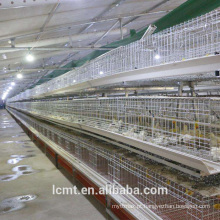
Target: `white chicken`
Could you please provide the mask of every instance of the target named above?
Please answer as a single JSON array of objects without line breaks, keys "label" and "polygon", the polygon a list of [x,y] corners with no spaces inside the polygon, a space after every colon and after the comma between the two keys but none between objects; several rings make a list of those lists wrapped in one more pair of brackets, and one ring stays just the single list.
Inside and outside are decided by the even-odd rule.
[{"label": "white chicken", "polygon": [[113,122],[109,125],[108,130],[112,132],[118,133],[120,128],[121,128],[123,122],[120,120],[119,121],[113,120]]},{"label": "white chicken", "polygon": [[166,139],[166,137],[161,134],[162,135],[156,135],[156,137],[152,138],[152,142],[158,144],[163,144],[163,143]]},{"label": "white chicken", "polygon": [[213,158],[214,161],[219,161],[220,159],[220,148],[216,147],[212,147],[211,150],[211,154]]},{"label": "white chicken", "polygon": [[121,134],[128,137],[137,138],[138,138],[138,134],[136,132],[137,128],[134,126],[129,126],[127,131],[126,131]]},{"label": "white chicken", "polygon": [[193,140],[193,136],[189,135],[190,134],[186,134],[184,135],[180,135],[179,138],[179,143],[187,146],[191,146],[190,145]]},{"label": "white chicken", "polygon": [[213,160],[217,161],[220,160],[220,137],[215,136],[213,133],[210,133],[210,139],[211,155],[213,156]]},{"label": "white chicken", "polygon": [[138,134],[138,139],[145,141],[146,139],[147,134],[146,131],[143,130],[139,132],[141,133]]},{"label": "white chicken", "polygon": [[166,144],[172,145],[176,145],[178,141],[178,138],[175,136],[170,137],[164,138],[164,142],[165,141],[168,143]]}]

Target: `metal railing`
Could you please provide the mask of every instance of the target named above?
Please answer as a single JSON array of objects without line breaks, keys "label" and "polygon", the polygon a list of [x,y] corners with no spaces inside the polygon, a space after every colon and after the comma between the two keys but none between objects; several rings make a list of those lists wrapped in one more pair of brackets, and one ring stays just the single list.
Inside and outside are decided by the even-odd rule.
[{"label": "metal railing", "polygon": [[79,84],[87,81],[117,74],[121,72],[125,72],[138,69],[171,63],[178,61],[186,60],[212,55],[220,51],[220,34],[219,30],[220,22],[220,8],[211,12],[183,23],[172,27],[127,45],[119,47],[104,54],[78,68],[63,75],[55,78],[41,85],[35,87],[19,94],[12,98],[8,99],[9,102],[32,98],[40,95],[44,95],[51,92]]}]

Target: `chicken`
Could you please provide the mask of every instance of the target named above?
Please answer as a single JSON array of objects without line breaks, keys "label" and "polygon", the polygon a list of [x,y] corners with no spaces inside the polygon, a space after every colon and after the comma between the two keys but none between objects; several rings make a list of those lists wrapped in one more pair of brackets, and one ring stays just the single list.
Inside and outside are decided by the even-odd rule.
[{"label": "chicken", "polygon": [[210,133],[210,145],[211,147],[215,147],[220,148],[220,137],[215,136],[213,133]]},{"label": "chicken", "polygon": [[179,133],[179,128],[177,126],[176,128],[170,129],[169,132],[174,133]]},{"label": "chicken", "polygon": [[183,129],[181,132],[182,135],[184,135],[188,134],[188,127],[185,123]]},{"label": "chicken", "polygon": [[138,138],[137,127],[138,126],[129,126],[127,131],[123,132],[122,135],[137,139]]},{"label": "chicken", "polygon": [[168,141],[167,137],[161,134],[162,135],[159,135],[154,138],[153,138],[151,142],[158,144],[163,145],[168,143]]},{"label": "chicken", "polygon": [[[188,126],[184,124],[183,131],[182,129],[181,133],[184,137],[184,135],[189,135],[193,137],[197,136],[198,137],[203,137],[203,135],[201,131],[199,130],[199,126],[197,122],[195,124],[195,129],[191,129],[193,130],[188,129]],[[189,138],[188,136],[185,137]]]},{"label": "chicken", "polygon": [[210,116],[211,122],[211,123],[218,124],[220,124],[220,120],[218,115],[212,115]]},{"label": "chicken", "polygon": [[[166,144],[172,145],[176,145],[178,140],[179,139],[175,136],[171,137],[169,137],[167,138],[168,143]],[[167,139],[164,140],[165,142],[166,140]]]},{"label": "chicken", "polygon": [[181,145],[185,145],[189,147],[190,147],[191,144],[193,140],[193,136],[192,136],[188,134],[183,134],[185,135],[180,135],[179,138],[179,142]]},{"label": "chicken", "polygon": [[160,132],[158,131],[162,130],[162,129],[159,124],[158,121],[152,130],[152,137],[156,137],[160,136]]},{"label": "chicken", "polygon": [[138,139],[145,141],[147,136],[147,135],[146,131],[143,130],[139,132],[141,133],[138,134]]},{"label": "chicken", "polygon": [[154,125],[154,129],[161,130],[161,128],[158,122],[157,122],[155,126]]},{"label": "chicken", "polygon": [[218,147],[211,147],[211,154],[212,156],[214,161],[219,161],[220,159],[220,148]]},{"label": "chicken", "polygon": [[179,133],[180,130],[178,126],[177,125],[175,120],[172,121],[173,127],[172,125],[173,128],[169,130],[169,132],[174,133]]},{"label": "chicken", "polygon": [[121,129],[123,123],[120,119],[119,121],[113,120],[113,122],[109,125],[108,130],[116,133],[120,130],[118,129]]}]

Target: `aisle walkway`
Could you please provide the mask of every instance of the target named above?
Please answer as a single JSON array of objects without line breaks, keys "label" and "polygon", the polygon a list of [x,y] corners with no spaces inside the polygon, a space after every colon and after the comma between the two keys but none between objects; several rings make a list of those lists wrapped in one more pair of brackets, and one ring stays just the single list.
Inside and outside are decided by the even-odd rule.
[{"label": "aisle walkway", "polygon": [[[23,219],[34,220],[38,219],[45,220],[59,220],[63,219],[68,220],[101,220],[106,218],[83,196],[81,195],[52,195],[52,186],[53,184],[60,187],[73,187],[73,186],[39,149],[31,142],[29,138],[10,115],[8,114],[6,110],[0,110],[0,220],[14,220]],[[18,197],[19,201],[5,200],[6,199],[18,196],[30,195],[29,194],[34,196]],[[19,210],[8,212],[14,208],[20,208]],[[33,201],[21,202],[29,199]],[[35,199],[34,195],[38,196]]]}]

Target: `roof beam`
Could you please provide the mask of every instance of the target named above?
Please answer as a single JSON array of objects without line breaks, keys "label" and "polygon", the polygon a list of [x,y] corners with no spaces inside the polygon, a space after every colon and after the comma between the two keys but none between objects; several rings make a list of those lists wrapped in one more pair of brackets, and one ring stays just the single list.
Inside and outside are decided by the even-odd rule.
[{"label": "roof beam", "polygon": [[55,5],[49,13],[48,16],[43,25],[40,29],[40,31],[41,33],[37,35],[36,40],[39,40],[47,25],[50,21],[54,14],[57,10],[60,5],[59,0],[57,1],[59,2],[55,4]]},{"label": "roof beam", "polygon": [[[107,34],[108,36],[108,34],[119,22],[119,20],[117,20],[103,35],[97,40],[94,42],[93,46],[97,45],[99,41],[100,42]],[[120,31],[121,32],[122,32],[121,28]]]},{"label": "roof beam", "polygon": [[[91,46],[89,47],[72,47],[68,48],[60,47],[34,47],[30,50],[41,51],[65,51],[69,52],[73,51],[88,50],[101,50],[103,51],[115,49],[116,48],[110,47],[110,48],[108,47],[104,48]],[[30,47],[0,47],[0,51],[8,52],[13,51],[29,51],[30,49]],[[100,37],[100,40],[98,42],[102,39]]]},{"label": "roof beam", "polygon": [[[171,0],[163,0],[163,1],[158,3],[152,7],[142,12],[142,14],[144,14],[148,13],[153,10],[164,4],[169,1]],[[140,17],[138,16],[134,16],[133,18],[126,22],[122,25],[123,27],[129,24],[134,21],[138,18]]]},{"label": "roof beam", "polygon": [[42,33],[46,34],[46,33],[50,33],[54,32],[67,30],[73,27],[78,26],[93,24],[107,22],[113,21],[126,18],[139,17],[157,14],[166,14],[171,11],[169,10],[164,10],[160,11],[154,12],[135,14],[127,14],[121,15],[117,17],[110,17],[99,19],[95,19],[94,21],[88,20],[81,21],[79,22],[75,22],[58,26],[50,28],[45,29],[43,32],[41,31],[29,32],[21,35],[17,35],[9,36],[5,38],[0,39],[0,42],[6,42],[12,38],[19,39],[20,39],[37,35]]}]

